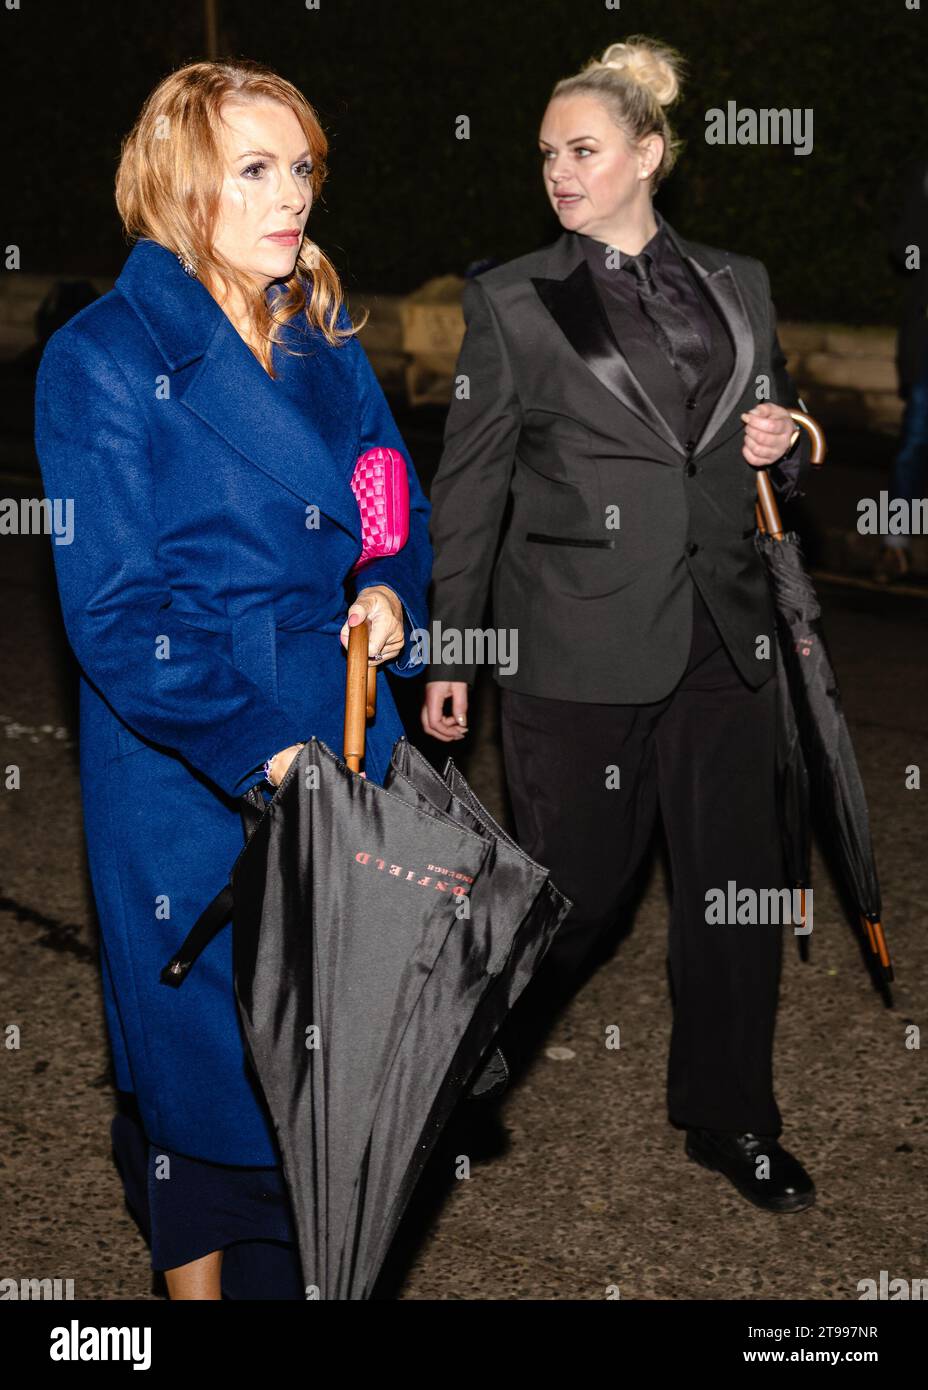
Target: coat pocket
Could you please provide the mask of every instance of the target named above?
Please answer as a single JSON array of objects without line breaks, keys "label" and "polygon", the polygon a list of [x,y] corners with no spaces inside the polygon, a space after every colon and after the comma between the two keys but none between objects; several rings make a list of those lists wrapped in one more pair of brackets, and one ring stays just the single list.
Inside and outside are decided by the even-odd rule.
[{"label": "coat pocket", "polygon": [[615,549],[615,539],[604,539],[558,536],[544,533],[532,532],[527,532],[525,538],[527,542],[543,544],[571,546],[587,548],[606,549]]},{"label": "coat pocket", "polygon": [[[177,609],[172,602],[167,609],[178,625],[172,634],[172,642],[183,642],[188,660],[193,659],[200,653],[211,659],[218,659],[233,664],[233,648],[228,619],[207,614],[189,614],[184,610]],[[177,756],[175,750],[150,740],[132,727],[116,711],[114,715],[115,733],[112,756],[118,759],[146,750],[153,751],[170,756]]]},{"label": "coat pocket", "polygon": [[115,726],[114,750],[109,757],[111,761],[118,760],[137,752],[146,750],[154,746],[139,737],[133,730],[117,719]]}]

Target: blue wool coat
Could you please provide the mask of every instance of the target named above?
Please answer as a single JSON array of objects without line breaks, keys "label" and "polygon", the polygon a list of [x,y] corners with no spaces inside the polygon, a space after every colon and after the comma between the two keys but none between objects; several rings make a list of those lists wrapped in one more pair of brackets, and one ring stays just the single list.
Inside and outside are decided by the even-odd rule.
[{"label": "blue wool coat", "polygon": [[[262,778],[265,758],[313,734],[341,753],[346,658],[338,634],[357,589],[381,582],[402,600],[408,645],[389,668],[403,676],[422,671],[409,631],[427,624],[425,601],[431,565],[427,502],[410,463],[410,535],[402,552],[348,577],[361,548],[359,511],[349,483],[358,454],[370,446],[388,445],[409,456],[365,352],[355,337],[335,349],[302,319],[287,326],[283,340],[302,357],[275,350],[276,381],[267,374],[207,290],[160,243],[137,241],[113,289],[52,336],[41,360],[36,391],[36,445],[47,497],[74,500],[73,541],[52,545],[65,627],[80,668],[80,769],[88,858],[100,925],[104,1001],[118,1087],[135,1092],[150,1140],[195,1157],[228,1164],[269,1165],[279,1161],[272,1125],[245,1062],[232,985],[230,930],[216,936],[180,990],[161,985],[158,974],[204,906],[224,884],[244,839],[236,798]],[[367,776],[381,782],[401,726],[387,681],[380,676],[376,717],[368,727]]]}]

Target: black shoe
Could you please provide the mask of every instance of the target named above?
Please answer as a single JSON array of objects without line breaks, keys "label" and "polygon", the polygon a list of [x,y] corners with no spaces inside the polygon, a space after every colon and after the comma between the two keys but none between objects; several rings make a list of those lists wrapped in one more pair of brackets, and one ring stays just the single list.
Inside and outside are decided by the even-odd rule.
[{"label": "black shoe", "polygon": [[[814,1204],[815,1186],[810,1176],[795,1157],[782,1148],[776,1138],[748,1133],[739,1135],[702,1129],[689,1129],[686,1134],[685,1151],[688,1157],[706,1168],[723,1174],[747,1200],[766,1210],[781,1213],[800,1211]],[[769,1161],[769,1171],[767,1177],[759,1176],[757,1160],[765,1156]]]}]

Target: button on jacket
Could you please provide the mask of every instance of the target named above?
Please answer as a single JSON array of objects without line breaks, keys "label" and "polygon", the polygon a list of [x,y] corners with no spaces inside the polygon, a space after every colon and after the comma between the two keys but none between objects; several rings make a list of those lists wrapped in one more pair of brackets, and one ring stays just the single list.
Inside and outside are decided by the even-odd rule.
[{"label": "button on jacket", "polygon": [[[36,445],[47,497],[74,499],[74,541],[52,546],[65,627],[80,668],[80,768],[88,855],[100,927],[104,999],[118,1087],[136,1093],[149,1139],[183,1153],[223,1164],[270,1165],[279,1161],[271,1124],[246,1066],[232,989],[230,929],[217,935],[180,991],[162,986],[158,975],[202,909],[224,884],[244,840],[236,798],[263,778],[263,762],[277,751],[315,735],[341,754],[346,662],[338,634],[357,589],[382,582],[403,602],[407,637],[426,622],[425,596],[430,566],[428,506],[410,463],[410,540],[397,556],[372,562],[354,580],[348,575],[361,550],[360,518],[349,482],[359,453],[380,444],[408,453],[359,341],[333,347],[301,318],[286,325],[284,343],[304,356],[274,350],[277,381],[268,375],[203,285],[185,274],[172,252],[146,238],[135,244],[113,289],[53,335],[41,360],[36,392]],[[381,676],[376,717],[368,729],[367,775],[381,781],[401,726],[387,682]],[[403,676],[421,671],[413,643],[389,668]]]}]

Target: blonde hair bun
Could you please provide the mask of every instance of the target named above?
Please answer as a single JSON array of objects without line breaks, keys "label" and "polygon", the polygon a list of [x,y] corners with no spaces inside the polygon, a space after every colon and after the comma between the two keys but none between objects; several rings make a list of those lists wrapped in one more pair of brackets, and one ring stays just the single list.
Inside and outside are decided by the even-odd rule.
[{"label": "blonde hair bun", "polygon": [[599,60],[592,60],[587,69],[607,68],[648,89],[662,107],[671,105],[677,98],[681,90],[682,59],[672,48],[640,36],[634,36],[626,42],[613,43],[606,48]]},{"label": "blonde hair bun", "polygon": [[674,167],[682,143],[673,132],[666,110],[680,95],[685,65],[682,55],[667,44],[641,35],[607,46],[600,59],[591,58],[580,71],[556,82],[551,98],[589,95],[600,101],[631,144],[637,145],[654,132],[663,139],[663,153],[649,180],[651,193],[655,192]]}]

